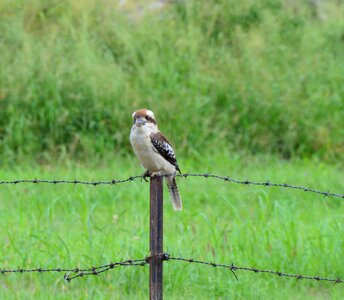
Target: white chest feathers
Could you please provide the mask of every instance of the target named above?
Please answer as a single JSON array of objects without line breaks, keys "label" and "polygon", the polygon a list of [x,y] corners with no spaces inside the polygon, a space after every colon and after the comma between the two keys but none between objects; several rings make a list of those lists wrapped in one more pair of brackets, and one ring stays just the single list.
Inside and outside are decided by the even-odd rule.
[{"label": "white chest feathers", "polygon": [[131,130],[130,137],[130,142],[134,151],[140,162],[143,167],[148,170],[152,172],[175,173],[175,167],[171,164],[156,151],[153,146],[151,140],[150,136],[153,131],[145,126],[139,127],[134,125]]}]

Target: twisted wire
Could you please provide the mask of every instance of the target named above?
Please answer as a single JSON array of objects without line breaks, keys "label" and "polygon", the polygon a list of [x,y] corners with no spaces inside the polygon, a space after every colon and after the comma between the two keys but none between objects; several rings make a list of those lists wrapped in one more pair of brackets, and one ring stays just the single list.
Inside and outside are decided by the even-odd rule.
[{"label": "twisted wire", "polygon": [[27,273],[66,272],[68,273],[64,275],[64,279],[68,282],[72,281],[73,279],[90,276],[96,276],[116,268],[123,266],[144,266],[150,264],[152,258],[158,258],[162,260],[171,262],[176,261],[191,264],[196,264],[210,266],[216,268],[224,268],[230,270],[237,280],[239,279],[236,273],[238,271],[243,271],[252,272],[256,274],[264,274],[262,273],[273,275],[280,277],[287,277],[299,280],[305,279],[306,280],[323,281],[335,283],[344,283],[344,280],[340,278],[333,278],[315,275],[314,276],[283,272],[276,270],[262,269],[251,267],[245,267],[236,265],[232,263],[230,264],[219,263],[188,258],[171,256],[167,253],[160,253],[162,254],[153,255],[140,259],[129,260],[114,262],[100,266],[81,269],[77,267],[75,268],[58,268],[46,269],[42,268],[28,269],[0,269],[0,273],[4,275],[8,273],[15,273],[20,274]]},{"label": "twisted wire", "polygon": [[[222,176],[214,174],[202,173],[185,173],[181,174],[170,174],[156,175],[166,177],[171,176],[175,176],[185,178],[192,177],[196,177],[211,178],[221,180],[228,183],[233,183],[247,186],[252,185],[252,186],[275,187],[293,189],[300,190],[311,193],[319,194],[325,197],[335,197],[344,199],[344,194],[327,191],[322,191],[318,189],[311,188],[297,185],[293,185],[285,183],[275,183],[268,181],[260,182],[248,180],[239,180],[226,176]],[[37,184],[41,183],[46,184],[62,184],[85,185],[90,185],[94,186],[103,185],[114,185],[122,183],[132,182],[138,179],[147,180],[147,177],[143,175],[135,175],[129,177],[125,179],[114,179],[106,181],[94,181],[76,180],[78,179],[70,180],[59,180],[37,179],[21,179],[5,181],[6,180],[0,181],[0,185],[11,184],[15,185],[22,183],[30,183]]]}]

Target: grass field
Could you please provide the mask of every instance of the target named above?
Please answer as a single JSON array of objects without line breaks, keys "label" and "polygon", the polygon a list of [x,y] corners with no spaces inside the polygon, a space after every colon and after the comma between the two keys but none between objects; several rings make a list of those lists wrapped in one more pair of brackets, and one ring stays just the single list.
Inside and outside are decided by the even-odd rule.
[{"label": "grass field", "polygon": [[[259,187],[247,187],[204,178],[180,179],[178,181],[184,204],[184,210],[180,213],[174,212],[165,193],[165,232],[164,249],[173,255],[253,267],[271,269],[294,273],[343,278],[344,232],[344,203],[342,199],[329,198],[293,190]],[[0,186],[0,258],[1,268],[36,267],[86,267],[131,258],[141,258],[148,254],[149,183],[137,181],[114,186],[86,186],[30,184],[22,184],[14,186]],[[165,299],[341,299],[344,286],[320,282],[298,281],[291,279],[237,271],[240,281],[236,282],[230,271],[201,266],[166,262],[164,270],[164,289]],[[2,299],[110,299],[148,299],[148,267],[114,269],[97,277],[80,278],[68,284],[63,279],[63,274],[14,274],[1,277],[0,286]],[[201,164],[198,160],[180,162],[183,172],[211,172],[236,178],[276,182],[287,182],[335,192],[343,193],[343,166],[325,164],[315,160],[297,160],[285,161],[266,156],[248,157],[218,155],[206,158]],[[131,158],[114,158],[102,164],[94,163],[79,165],[72,162],[54,166],[37,166],[26,164],[0,169],[0,179],[28,178],[108,180],[114,178],[123,178],[143,172]]]}]

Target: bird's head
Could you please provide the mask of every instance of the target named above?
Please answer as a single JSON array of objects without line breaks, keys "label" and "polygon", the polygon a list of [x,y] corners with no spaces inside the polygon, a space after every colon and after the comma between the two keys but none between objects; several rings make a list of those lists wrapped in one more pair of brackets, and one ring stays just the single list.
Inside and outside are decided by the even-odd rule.
[{"label": "bird's head", "polygon": [[144,126],[155,127],[157,126],[157,123],[154,114],[151,110],[145,109],[141,109],[136,111],[132,114],[132,115],[134,123],[135,126],[140,127]]}]

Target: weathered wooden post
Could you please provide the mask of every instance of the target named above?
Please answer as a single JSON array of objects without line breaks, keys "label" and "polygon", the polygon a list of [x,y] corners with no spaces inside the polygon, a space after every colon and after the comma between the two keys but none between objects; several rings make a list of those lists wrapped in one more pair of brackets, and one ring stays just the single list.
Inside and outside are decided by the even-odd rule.
[{"label": "weathered wooden post", "polygon": [[[150,264],[150,300],[163,300],[163,255],[162,257],[163,249],[163,177],[160,176],[150,177],[150,255],[154,257],[152,257],[149,262]],[[158,256],[153,255],[162,254]]]}]

